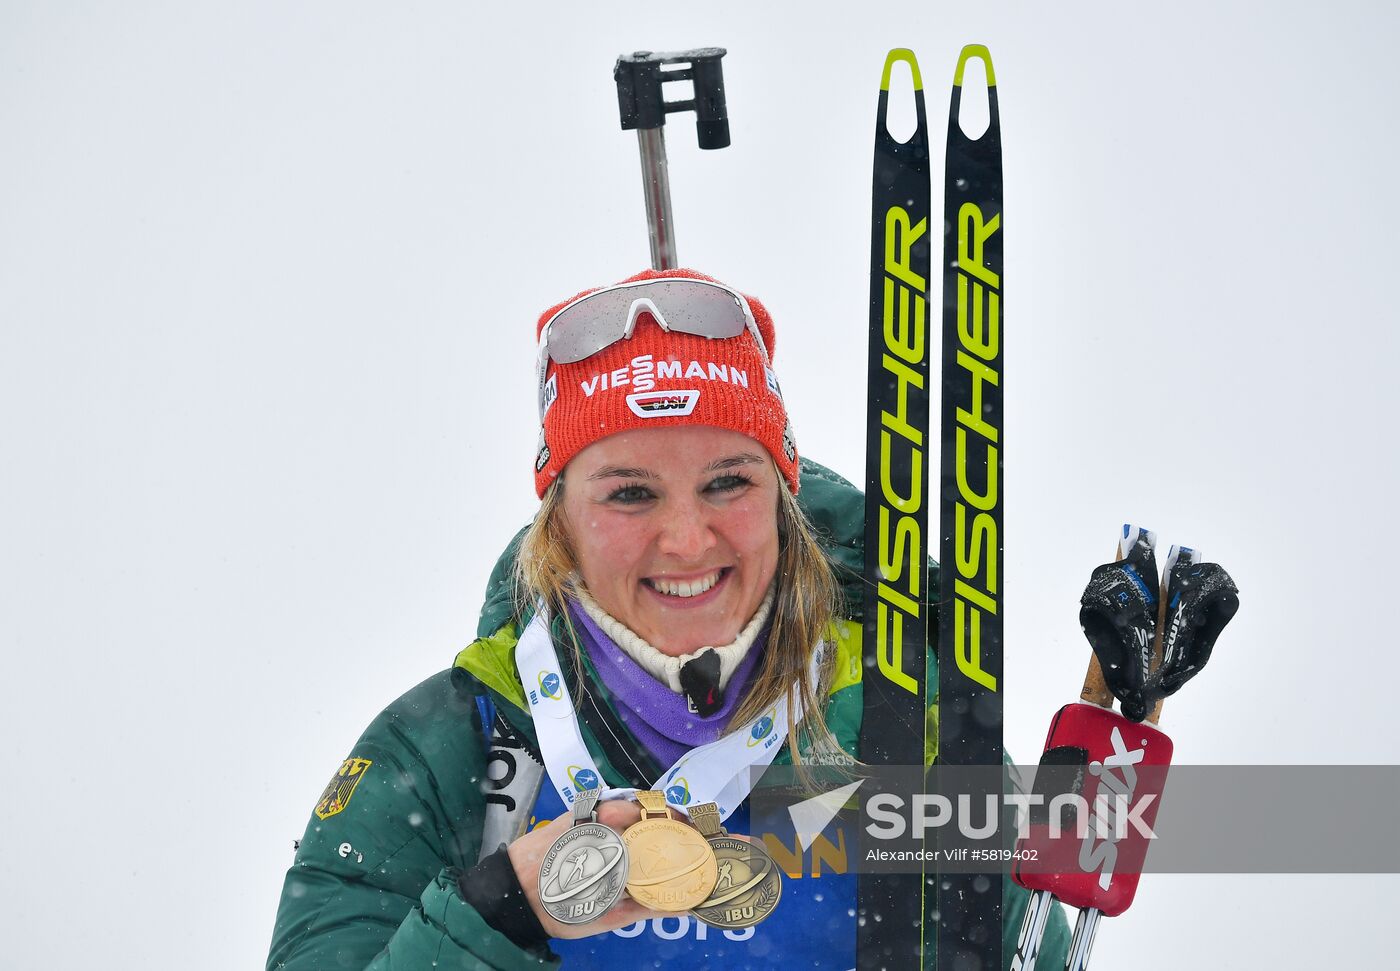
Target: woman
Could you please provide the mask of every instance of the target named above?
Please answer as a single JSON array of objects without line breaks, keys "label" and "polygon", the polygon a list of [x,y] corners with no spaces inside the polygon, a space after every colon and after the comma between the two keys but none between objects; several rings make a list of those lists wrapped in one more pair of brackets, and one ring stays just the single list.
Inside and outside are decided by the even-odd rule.
[{"label": "woman", "polygon": [[[798,456],[772,362],[774,327],[764,306],[698,273],[647,271],[613,287],[587,292],[541,315],[538,381],[541,433],[534,474],[542,505],[534,521],[496,566],[476,640],[449,670],[400,697],[369,727],[322,795],[285,883],[268,968],[530,967],[555,960],[577,967],[683,961],[690,967],[853,967],[855,879],[843,834],[808,847],[763,840],[789,878],[762,923],[704,922],[653,894],[654,845],[632,840],[643,813],[625,790],[653,803],[652,820],[713,804],[731,832],[747,833],[749,781],[771,762],[830,762],[857,756],[860,707],[859,611],[863,498],[846,481]],[[582,852],[566,860],[556,848],[601,786],[598,839],[630,847],[629,894],[621,895],[614,847],[588,858],[606,862],[590,877]],[[616,882],[619,899],[602,898],[593,919],[573,924],[582,897],[567,895],[570,881],[594,894]],[[1013,944],[1024,896],[1009,888],[1005,936]],[[1067,931],[1059,914],[1047,937],[1047,957],[1063,949]]]}]

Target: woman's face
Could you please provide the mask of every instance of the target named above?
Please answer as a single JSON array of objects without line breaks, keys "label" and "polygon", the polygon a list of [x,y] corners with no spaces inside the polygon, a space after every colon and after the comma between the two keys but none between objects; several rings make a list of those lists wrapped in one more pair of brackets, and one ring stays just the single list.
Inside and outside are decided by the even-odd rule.
[{"label": "woman's face", "polygon": [[703,426],[624,431],[599,440],[578,453],[566,468],[563,503],[565,522],[585,587],[605,611],[665,654],[676,656],[732,642],[760,605],[775,575],[778,554],[777,509],[781,481],[765,449],[756,441],[735,431]]}]

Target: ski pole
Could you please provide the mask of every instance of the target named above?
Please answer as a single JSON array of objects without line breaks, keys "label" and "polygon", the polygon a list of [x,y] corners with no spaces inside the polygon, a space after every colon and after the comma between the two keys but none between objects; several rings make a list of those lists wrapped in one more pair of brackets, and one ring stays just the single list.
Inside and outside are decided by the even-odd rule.
[{"label": "ski pole", "polygon": [[1016,953],[1011,964],[1011,971],[1033,971],[1039,958],[1039,953],[1047,923],[1055,900],[1054,895],[1048,890],[1034,890],[1031,895],[1020,934]]},{"label": "ski pole", "polygon": [[[674,234],[664,133],[665,114],[681,111],[695,110],[698,142],[701,149],[721,149],[730,144],[721,61],[727,50],[720,48],[707,48],[665,53],[642,51],[618,57],[614,72],[623,130],[637,130],[652,264],[659,271],[678,266]],[[686,80],[693,83],[693,98],[682,101],[665,101],[663,83]]]},{"label": "ski pole", "polygon": [[[1013,879],[1033,892],[1020,933],[1011,971],[1034,971],[1053,899],[1058,899],[1081,910],[1067,970],[1084,971],[1100,915],[1121,915],[1133,902],[1157,812],[1173,748],[1170,737],[1148,723],[1133,723],[1115,710],[1077,702],[1063,707],[1053,719],[1035,786],[1050,808],[1034,816],[1027,836],[1018,842]],[[1074,795],[1081,797],[1081,812],[1092,806],[1092,815],[1080,839],[1073,840],[1061,835],[1052,788],[1039,774],[1053,775],[1057,770],[1075,773]],[[1121,814],[1138,815],[1147,832],[1122,824]],[[1120,798],[1140,808],[1130,813]]]},{"label": "ski pole", "polygon": [[[1103,913],[1098,907],[1089,906],[1079,909],[1066,961],[1066,971],[1083,971],[1087,968],[1097,928]],[[1099,657],[1092,652],[1080,698],[1087,702],[1112,711],[1114,697],[1106,682]],[[1159,700],[1145,721],[1159,726],[1164,701]],[[1160,636],[1153,642],[1152,667],[1161,665],[1161,643]],[[1049,891],[1036,891],[1036,896],[1045,898],[1044,907],[1048,914],[1049,906],[1054,897]],[[1037,951],[1044,930],[1044,917],[1034,931]],[[1166,604],[1163,596],[1159,601],[1159,615],[1158,632],[1162,629],[1163,614]],[[1022,971],[1034,971],[1034,958]],[[1119,560],[1127,556],[1120,543]],[[1028,932],[1023,926],[1023,936]]]},{"label": "ski pole", "polygon": [[[1238,590],[1219,564],[1204,563],[1198,551],[1173,545],[1158,584],[1154,533],[1124,525],[1115,561],[1096,568],[1081,601],[1080,623],[1094,650],[1079,703],[1065,706],[1053,719],[1035,786],[1043,800],[1054,786],[1046,781],[1056,769],[1071,772],[1068,798],[1093,801],[1096,835],[1082,830],[1077,844],[1060,838],[1055,795],[1047,810],[1035,810],[1027,836],[1018,842],[1012,878],[1034,893],[1021,932],[1012,971],[1034,971],[1049,905],[1054,897],[1080,910],[1066,967],[1068,971],[1085,971],[1100,917],[1119,915],[1131,905],[1141,874],[1172,753],[1172,741],[1158,729],[1163,700],[1206,666],[1217,637],[1238,609]],[[1146,829],[1129,828],[1136,816]],[[1111,809],[1104,800],[1106,792],[1117,804]],[[1106,833],[1106,823],[1114,824],[1115,834]],[[1116,697],[1123,713],[1112,711]]]},{"label": "ski pole", "polygon": [[[1017,949],[1010,966],[1011,971],[1035,971],[1049,915],[1058,894],[1075,899],[1077,889],[1084,895],[1066,963],[1066,970],[1086,968],[1101,910],[1092,905],[1095,886],[1065,888],[1065,874],[1037,873],[1016,873],[1015,880],[1032,891],[1018,939]],[[1113,711],[1114,697],[1107,684],[1097,654],[1091,653],[1081,696],[1084,705],[1068,705],[1053,720],[1041,762],[1042,766],[1065,765],[1086,762],[1089,749],[1105,736],[1103,732],[1069,727],[1061,721],[1068,715],[1074,721],[1075,709],[1090,706],[1107,712],[1113,718],[1108,731],[1117,728],[1121,736],[1122,726],[1112,722],[1130,723]],[[1139,533],[1125,526],[1116,551],[1116,560],[1126,561]],[[1021,841],[1018,850],[1029,849],[1040,852],[1032,837]],[[1146,531],[1145,538],[1149,546],[1155,546],[1155,535]],[[1160,703],[1152,714],[1153,722],[1160,715]],[[1154,642],[1152,649],[1155,658],[1160,645]]]}]

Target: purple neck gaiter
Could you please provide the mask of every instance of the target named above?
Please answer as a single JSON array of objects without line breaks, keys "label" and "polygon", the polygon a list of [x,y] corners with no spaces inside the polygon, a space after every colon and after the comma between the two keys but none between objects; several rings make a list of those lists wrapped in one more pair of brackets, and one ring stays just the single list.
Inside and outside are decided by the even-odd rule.
[{"label": "purple neck gaiter", "polygon": [[705,718],[691,711],[686,697],[660,682],[633,660],[602,631],[576,602],[570,602],[570,612],[583,646],[611,697],[617,714],[627,728],[664,767],[668,767],[691,749],[720,738],[741,698],[745,695],[766,642],[768,626],[764,626],[731,677],[721,707]]}]

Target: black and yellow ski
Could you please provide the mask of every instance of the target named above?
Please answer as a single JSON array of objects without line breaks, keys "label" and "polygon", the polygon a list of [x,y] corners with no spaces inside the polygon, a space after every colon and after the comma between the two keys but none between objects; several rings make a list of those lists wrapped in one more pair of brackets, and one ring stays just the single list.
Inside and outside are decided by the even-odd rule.
[{"label": "black and yellow ski", "polygon": [[[1004,500],[1003,353],[1002,171],[997,92],[991,58],[985,46],[967,45],[960,54],[952,90],[946,153],[945,184],[940,514],[938,756],[941,766],[1001,766],[1003,760],[1002,621],[1004,614]],[[937,952],[938,968],[1002,968],[1002,872],[998,869],[983,874],[941,874],[934,902],[938,915]],[[960,125],[964,72],[972,60],[981,60],[986,76],[990,125],[978,138],[969,138]],[[971,805],[985,805],[978,792],[972,794]],[[991,772],[986,787],[1000,786]]]},{"label": "black and yellow ski", "polygon": [[[866,493],[863,713],[859,758],[872,765],[923,766],[926,742],[926,662],[929,603],[927,560],[930,550],[928,523],[930,357],[928,291],[931,260],[929,142],[919,67],[911,50],[890,51],[882,75],[875,137],[870,276]],[[923,882],[921,873],[877,874],[862,872],[858,875],[857,967],[862,969],[919,967],[923,954]],[[887,115],[892,68],[903,60],[912,71],[918,130],[905,142],[896,141],[887,130]]]}]

